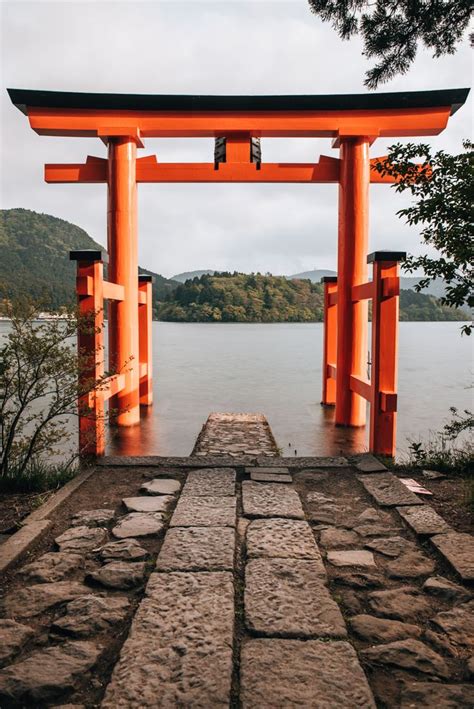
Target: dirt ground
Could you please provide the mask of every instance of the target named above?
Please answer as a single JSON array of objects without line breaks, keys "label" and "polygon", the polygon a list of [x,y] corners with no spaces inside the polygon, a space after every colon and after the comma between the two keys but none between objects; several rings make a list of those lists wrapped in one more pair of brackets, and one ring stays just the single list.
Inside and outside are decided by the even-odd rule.
[{"label": "dirt ground", "polygon": [[474,473],[471,477],[451,476],[436,480],[428,480],[418,471],[406,471],[402,474],[395,470],[394,473],[401,477],[409,477],[414,479],[434,495],[423,497],[456,531],[474,533]]}]

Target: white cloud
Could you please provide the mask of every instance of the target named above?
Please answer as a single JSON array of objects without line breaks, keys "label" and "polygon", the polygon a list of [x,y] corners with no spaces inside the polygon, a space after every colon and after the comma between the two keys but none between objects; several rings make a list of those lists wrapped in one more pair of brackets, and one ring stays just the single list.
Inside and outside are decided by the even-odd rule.
[{"label": "white cloud", "polygon": [[[35,89],[148,93],[269,94],[362,92],[366,65],[358,39],[343,43],[332,29],[310,13],[306,0],[287,2],[149,2],[2,2],[1,7],[2,57],[2,85]],[[209,267],[290,273],[315,267],[335,267],[337,223],[337,187],[333,185],[148,185],[139,187],[140,264],[167,275],[184,270]],[[99,140],[39,137],[30,130],[26,119],[13,107],[3,89],[1,101],[3,168],[0,187],[3,208],[22,206],[62,217],[85,228],[97,240],[105,244],[105,186],[44,185],[42,175],[44,162],[82,162],[87,154],[103,155],[105,149]],[[470,85],[470,51],[467,44],[453,56],[434,61],[428,52],[422,51],[409,74],[392,81],[381,90],[416,90]],[[371,249],[386,247],[416,251],[420,248],[416,231],[405,226],[395,215],[403,200],[387,186],[374,186],[371,191]],[[327,140],[263,140],[264,160],[311,160],[321,153],[335,154]],[[161,160],[211,160],[213,147],[210,140],[148,140],[146,154],[156,152]],[[449,151],[459,149],[462,138],[471,134],[470,104],[459,111],[451,120],[446,132],[430,142]],[[377,141],[372,154],[383,154],[390,141]]]}]

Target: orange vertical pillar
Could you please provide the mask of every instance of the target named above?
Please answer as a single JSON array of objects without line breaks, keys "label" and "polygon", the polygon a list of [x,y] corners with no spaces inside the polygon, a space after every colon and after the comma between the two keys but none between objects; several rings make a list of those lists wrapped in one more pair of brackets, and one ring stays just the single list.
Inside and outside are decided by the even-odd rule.
[{"label": "orange vertical pillar", "polygon": [[125,387],[110,400],[110,409],[115,411],[114,420],[120,426],[129,426],[139,422],[139,345],[138,322],[138,261],[137,228],[136,141],[133,137],[110,137],[109,141],[108,156],[108,222],[109,280],[124,286],[124,301],[109,302],[109,360],[111,367],[116,371],[125,374]]},{"label": "orange vertical pillar", "polygon": [[152,287],[153,277],[148,275],[139,275],[139,291],[141,296],[141,300],[139,306],[139,346],[140,368],[146,370],[140,373],[140,383],[139,387],[140,395],[140,405],[151,406],[153,401],[152,360]]},{"label": "orange vertical pillar", "polygon": [[324,285],[324,331],[323,354],[322,387],[322,404],[331,406],[336,404],[336,380],[331,376],[330,367],[336,367],[337,345],[337,306],[335,302],[331,302],[331,298],[337,297],[337,277],[330,276],[321,278]]},{"label": "orange vertical pillar", "polygon": [[364,399],[350,390],[350,375],[366,378],[368,318],[368,306],[366,301],[352,302],[352,287],[367,281],[369,187],[370,181],[369,141],[367,137],[342,138],[340,151],[341,167],[339,194],[338,265],[337,346],[336,400],[335,421],[337,425],[354,426],[363,426],[366,420],[366,404]]},{"label": "orange vertical pillar", "polygon": [[105,451],[104,408],[104,400],[101,390],[94,391],[94,384],[104,376],[103,323],[103,263],[107,261],[107,254],[101,251],[91,250],[70,251],[70,259],[77,262],[77,277],[76,286],[79,314],[78,333],[79,395],[78,409],[79,415],[79,452],[81,456],[94,455],[103,455]]},{"label": "orange vertical pillar", "polygon": [[396,439],[398,343],[399,299],[399,261],[405,258],[406,254],[402,252],[376,252],[368,256],[368,262],[373,264],[374,293],[372,311],[372,357],[371,382],[373,389],[373,400],[370,409],[369,451],[393,457],[395,455]]}]

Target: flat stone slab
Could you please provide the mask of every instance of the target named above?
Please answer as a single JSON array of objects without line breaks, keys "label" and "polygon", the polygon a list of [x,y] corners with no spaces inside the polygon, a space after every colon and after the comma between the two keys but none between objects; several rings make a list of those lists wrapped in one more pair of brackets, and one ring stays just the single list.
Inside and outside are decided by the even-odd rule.
[{"label": "flat stone slab", "polygon": [[98,570],[91,573],[89,578],[102,585],[108,588],[124,590],[136,587],[143,582],[145,571],[145,562],[111,561]]},{"label": "flat stone slab", "polygon": [[329,527],[329,528],[321,530],[320,537],[320,543],[324,548],[331,549],[346,548],[350,546],[354,546],[358,544],[359,540],[358,534],[350,530],[333,527]]},{"label": "flat stone slab", "polygon": [[103,508],[105,509],[99,509],[82,511],[75,514],[72,519],[72,526],[105,527],[114,520],[115,514],[113,509]]},{"label": "flat stone slab", "polygon": [[416,625],[395,620],[379,618],[366,614],[361,614],[352,617],[349,622],[354,633],[363,640],[372,644],[381,643],[387,643],[412,637],[421,637],[421,629]]},{"label": "flat stone slab", "polygon": [[389,537],[376,538],[365,542],[366,547],[388,557],[396,558],[407,551],[413,551],[417,548],[411,541],[399,536],[395,536]]},{"label": "flat stone slab", "polygon": [[40,702],[44,702],[55,699],[74,688],[76,680],[95,665],[100,655],[100,650],[91,642],[77,641],[75,642],[66,642],[60,645],[39,650],[33,653],[26,659],[16,663],[0,671],[0,700],[4,706],[17,705],[35,706]]},{"label": "flat stone slab", "polygon": [[195,497],[202,496],[235,496],[235,471],[230,468],[204,468],[202,469],[194,470],[189,473],[185,484],[182,491],[182,495],[187,495]]},{"label": "flat stone slab", "polygon": [[302,707],[316,709],[330,709],[338,707],[356,709],[375,709],[375,703],[365,675],[359,663],[355,650],[349,643],[341,641],[323,642],[316,640],[252,639],[243,643],[241,658],[241,700],[243,709]]},{"label": "flat stone slab", "polygon": [[442,646],[450,651],[454,655],[458,655],[462,652],[472,655],[474,654],[474,601],[470,601],[454,607],[449,610],[439,613],[430,620],[437,631],[441,633]]},{"label": "flat stone slab", "polygon": [[403,621],[411,621],[418,622],[431,613],[431,607],[424,595],[419,592],[417,588],[406,586],[405,587],[385,590],[375,591],[369,594],[368,600],[368,604],[371,610],[378,616],[383,616]]},{"label": "flat stone slab", "polygon": [[414,551],[409,551],[390,561],[386,566],[386,573],[389,578],[404,579],[414,579],[432,574],[435,569],[435,564],[433,560],[420,552],[418,549]]},{"label": "flat stone slab", "polygon": [[151,495],[173,495],[180,491],[181,483],[177,480],[169,478],[155,478],[143,484],[140,490]]},{"label": "flat stone slab", "polygon": [[472,594],[465,588],[441,576],[434,576],[427,579],[423,585],[423,590],[433,596],[448,601],[466,601],[472,599]]},{"label": "flat stone slab", "polygon": [[391,666],[445,678],[449,676],[449,670],[443,658],[426,645],[419,640],[412,638],[392,642],[371,647],[360,651],[360,654],[371,663]]},{"label": "flat stone slab", "polygon": [[306,521],[287,519],[256,519],[251,521],[247,528],[246,537],[247,557],[252,558],[277,558],[312,559],[318,562],[321,577],[325,578],[326,574],[320,553],[313,536],[311,529]]},{"label": "flat stone slab", "polygon": [[418,535],[426,535],[431,536],[437,534],[445,533],[451,531],[450,527],[445,521],[431,506],[427,505],[419,506],[413,507],[408,506],[397,508],[397,511],[409,527]]},{"label": "flat stone slab", "polygon": [[138,561],[144,559],[148,556],[148,551],[140,545],[138,541],[132,538],[126,538],[116,541],[109,542],[100,548],[99,555],[102,561],[107,562],[116,560],[119,561]]},{"label": "flat stone slab", "polygon": [[254,455],[275,456],[279,451],[266,418],[263,414],[247,413],[212,412],[209,416],[199,435],[191,456],[204,457],[211,455],[219,455],[237,457],[244,455]]},{"label": "flat stone slab", "polygon": [[122,501],[129,512],[162,512],[166,511],[170,504],[174,501],[174,497],[169,495],[164,495],[162,496],[141,496],[124,498]]},{"label": "flat stone slab", "polygon": [[25,582],[40,583],[50,583],[63,580],[76,571],[84,567],[84,559],[82,555],[69,552],[49,552],[39,557],[37,560],[23,567],[19,572],[19,574]]},{"label": "flat stone slab", "polygon": [[401,700],[400,709],[420,709],[424,707],[428,708],[447,709],[471,709],[474,705],[474,685],[464,684],[443,684],[432,682],[410,682],[403,685],[401,693]]},{"label": "flat stone slab", "polygon": [[228,527],[188,527],[184,528],[176,527],[171,529],[167,533],[157,561],[156,570],[161,571],[232,571],[234,565],[235,529]]},{"label": "flat stone slab", "polygon": [[243,481],[242,486],[243,511],[245,516],[254,517],[280,517],[287,518],[304,519],[304,514],[300,499],[294,488],[274,483],[259,483],[252,481]]},{"label": "flat stone slab", "polygon": [[283,476],[289,476],[291,471],[286,467],[269,467],[260,466],[256,467],[246,467],[245,470],[246,474],[252,475],[252,473],[266,474],[278,476],[280,478]]},{"label": "flat stone slab", "polygon": [[116,537],[121,539],[125,538],[138,537],[158,534],[164,528],[165,524],[161,513],[142,513],[137,512],[129,514],[118,520],[117,524],[112,530],[112,534]]},{"label": "flat stone slab", "polygon": [[346,627],[337,604],[331,597],[320,574],[320,567],[315,560],[276,559],[253,559],[247,563],[245,575],[245,618],[247,627],[252,631],[267,635],[276,635],[290,637],[323,637],[346,637]]},{"label": "flat stone slab", "polygon": [[7,616],[26,618],[33,617],[63,603],[70,601],[79,596],[87,594],[91,591],[89,588],[81,583],[69,581],[63,581],[54,583],[46,583],[38,584],[14,590],[7,595],[4,601],[4,605]]},{"label": "flat stone slab", "polygon": [[75,527],[71,527],[55,539],[55,541],[61,551],[71,551],[81,553],[85,553],[99,546],[107,537],[107,530],[98,527],[93,528],[86,526],[79,526]]},{"label": "flat stone slab", "polygon": [[359,589],[381,588],[383,584],[383,578],[379,572],[379,569],[374,570],[358,569],[352,569],[349,571],[344,567],[337,569],[331,570],[331,580],[341,585]]},{"label": "flat stone slab", "polygon": [[406,505],[424,505],[423,501],[416,497],[396,476],[388,472],[356,476],[370,495],[374,498],[377,503],[383,507],[392,507]]},{"label": "flat stone slab", "polygon": [[360,471],[366,473],[379,472],[383,471],[387,471],[387,467],[382,463],[374,456],[370,454],[366,454],[361,457],[358,460],[355,467]]},{"label": "flat stone slab", "polygon": [[19,623],[11,619],[0,619],[0,664],[5,664],[11,661],[15,655],[19,653],[23,647],[35,634],[33,629],[28,626]]},{"label": "flat stone slab", "polygon": [[113,597],[109,596],[105,598],[95,595],[84,595],[67,604],[66,614],[54,622],[52,626],[52,632],[79,638],[90,636],[108,629],[123,621],[129,610],[130,604],[127,598]]},{"label": "flat stone slab", "polygon": [[345,550],[341,551],[327,551],[327,558],[328,562],[337,567],[355,566],[362,567],[375,567],[376,564],[373,553],[366,550]]},{"label": "flat stone slab", "polygon": [[459,575],[463,581],[474,581],[474,539],[470,534],[464,533],[459,533],[453,531],[449,533],[433,536],[431,541],[435,547],[454,569]]},{"label": "flat stone slab", "polygon": [[170,527],[235,527],[236,521],[236,498],[229,496],[213,496],[201,497],[187,496],[181,495],[176,508],[170,522]]},{"label": "flat stone slab", "polygon": [[291,483],[292,479],[291,475],[277,474],[269,472],[261,472],[257,469],[250,473],[250,479],[257,482],[266,482],[287,483]]},{"label": "flat stone slab", "polygon": [[300,469],[311,468],[325,468],[350,467],[348,459],[340,456],[334,457],[296,457],[292,458],[284,457],[276,457],[272,458],[258,457],[256,462],[259,466],[266,467],[284,467],[293,469],[296,468]]},{"label": "flat stone slab", "polygon": [[101,706],[107,709],[122,707],[152,708],[161,707],[228,707],[230,700],[234,614],[234,592],[232,574],[225,572],[199,573],[152,573],[143,599],[133,620],[130,634],[123,646]]}]

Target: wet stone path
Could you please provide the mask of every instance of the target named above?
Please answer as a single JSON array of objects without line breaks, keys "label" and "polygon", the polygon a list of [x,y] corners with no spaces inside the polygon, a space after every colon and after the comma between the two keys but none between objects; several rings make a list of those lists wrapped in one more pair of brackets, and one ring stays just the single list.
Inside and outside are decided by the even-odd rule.
[{"label": "wet stone path", "polygon": [[276,707],[402,707],[473,707],[474,603],[471,592],[474,570],[472,537],[453,531],[438,514],[369,456],[351,464],[346,459],[266,459],[225,461],[206,458],[207,467],[199,468],[192,459],[151,461],[143,467],[97,468],[97,475],[121,480],[121,496],[111,508],[74,507],[59,531],[10,576],[3,599],[0,626],[0,707],[149,707]]},{"label": "wet stone path", "polygon": [[272,457],[278,455],[278,448],[269,425],[265,416],[261,414],[245,413],[211,413],[203,427],[193,450],[192,456],[221,456],[240,457],[245,455],[256,456],[267,456]]}]

